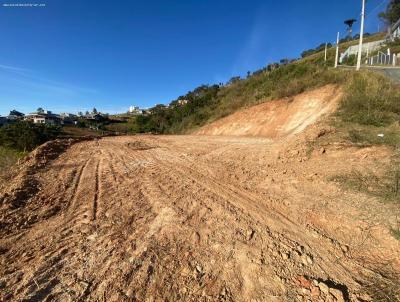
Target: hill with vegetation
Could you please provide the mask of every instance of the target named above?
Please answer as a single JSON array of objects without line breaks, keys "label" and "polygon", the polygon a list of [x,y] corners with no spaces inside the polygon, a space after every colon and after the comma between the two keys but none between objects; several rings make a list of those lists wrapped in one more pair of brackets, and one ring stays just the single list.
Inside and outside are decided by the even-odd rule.
[{"label": "hill with vegetation", "polygon": [[[171,102],[168,106],[160,104],[150,109],[150,114],[132,117],[119,127],[129,133],[181,134],[190,133],[205,125],[227,116],[243,108],[263,103],[277,99],[292,97],[306,91],[330,84],[343,86],[343,99],[339,106],[335,121],[337,127],[344,127],[348,129],[359,128],[361,133],[370,131],[372,127],[388,127],[400,119],[400,104],[396,101],[400,96],[397,86],[387,78],[380,74],[368,71],[358,72],[332,68],[335,55],[335,48],[329,48],[326,63],[324,59],[324,49],[297,60],[282,59],[280,63],[273,63],[248,75],[246,78],[234,77],[227,83],[223,85],[202,85]],[[383,38],[383,34],[368,36],[367,41],[375,41]],[[342,50],[357,43],[357,41],[349,41],[341,45]],[[361,139],[371,140],[373,136],[363,135],[356,136]]]}]

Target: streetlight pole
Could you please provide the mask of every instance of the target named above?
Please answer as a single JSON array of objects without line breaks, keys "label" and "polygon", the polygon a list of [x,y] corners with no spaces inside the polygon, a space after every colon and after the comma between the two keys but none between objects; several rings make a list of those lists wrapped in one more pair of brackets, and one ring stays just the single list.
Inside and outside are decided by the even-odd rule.
[{"label": "streetlight pole", "polygon": [[325,43],[325,53],[324,60],[326,63],[327,59],[327,43]]},{"label": "streetlight pole", "polygon": [[338,64],[339,54],[339,40],[340,34],[338,31],[337,36],[336,50],[335,61],[335,66],[333,67],[337,68]]},{"label": "streetlight pole", "polygon": [[358,53],[357,64],[356,70],[359,71],[361,66],[362,51],[363,39],[364,29],[365,11],[365,0],[362,0],[362,4],[361,21],[360,36]]}]

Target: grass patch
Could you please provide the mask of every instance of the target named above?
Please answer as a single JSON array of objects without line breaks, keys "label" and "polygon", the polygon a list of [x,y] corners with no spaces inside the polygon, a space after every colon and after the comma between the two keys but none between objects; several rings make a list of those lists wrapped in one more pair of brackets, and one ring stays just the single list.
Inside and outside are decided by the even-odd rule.
[{"label": "grass patch", "polygon": [[363,193],[376,197],[382,201],[400,203],[400,161],[398,156],[392,160],[389,166],[383,167],[382,172],[379,172],[368,170],[362,172],[360,171],[354,170],[350,173],[342,175],[336,175],[329,180],[336,182],[345,189],[357,191]]},{"label": "grass patch", "polygon": [[20,159],[25,156],[28,152],[21,152],[8,148],[0,146],[0,183],[9,179],[11,175],[11,171],[13,167],[18,161]]},{"label": "grass patch", "polygon": [[391,232],[394,238],[398,240],[400,240],[400,229],[391,229]]},{"label": "grass patch", "polygon": [[41,124],[34,124],[29,122],[23,121],[18,121],[18,122],[7,125],[0,127],[0,145],[11,150],[26,151],[30,151],[42,144],[50,140],[52,140],[58,137],[61,131],[61,127],[60,126]]},{"label": "grass patch", "polygon": [[357,73],[352,73],[349,83],[345,86],[345,95],[338,111],[338,116],[345,122],[361,125],[366,125],[379,127],[388,126],[393,123],[400,121],[400,91],[396,85],[383,75],[372,72],[365,71]]},{"label": "grass patch", "polygon": [[75,126],[63,126],[62,129],[60,137],[64,136],[71,137],[76,137],[95,136],[100,136],[102,135],[102,131],[100,130],[95,130],[88,128],[79,127]]},{"label": "grass patch", "polygon": [[374,145],[386,145],[390,146],[395,147],[400,145],[400,127],[397,125],[393,125],[389,127],[360,126],[354,127],[353,125],[349,125],[348,136],[349,141],[362,147]]}]

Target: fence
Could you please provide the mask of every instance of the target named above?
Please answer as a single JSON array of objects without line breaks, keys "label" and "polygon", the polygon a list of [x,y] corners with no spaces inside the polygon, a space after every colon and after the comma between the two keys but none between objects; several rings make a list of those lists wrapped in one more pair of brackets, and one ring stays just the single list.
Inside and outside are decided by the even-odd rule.
[{"label": "fence", "polygon": [[399,54],[386,54],[380,51],[379,51],[377,55],[371,57],[366,59],[366,64],[369,65],[385,65],[396,66],[400,65],[400,58]]}]

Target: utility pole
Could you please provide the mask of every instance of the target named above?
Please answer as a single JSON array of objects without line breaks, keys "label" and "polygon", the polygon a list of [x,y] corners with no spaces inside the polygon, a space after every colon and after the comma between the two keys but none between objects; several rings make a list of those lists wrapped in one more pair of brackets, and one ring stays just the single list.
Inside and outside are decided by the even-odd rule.
[{"label": "utility pole", "polygon": [[335,67],[336,69],[338,65],[339,53],[339,40],[340,34],[338,31],[337,36],[336,50],[335,63]]},{"label": "utility pole", "polygon": [[360,36],[359,45],[357,62],[357,66],[356,70],[359,71],[361,66],[362,51],[363,39],[364,29],[365,11],[365,0],[362,0],[362,6],[361,19]]},{"label": "utility pole", "polygon": [[325,55],[324,60],[326,63],[327,59],[327,43],[325,43]]}]

